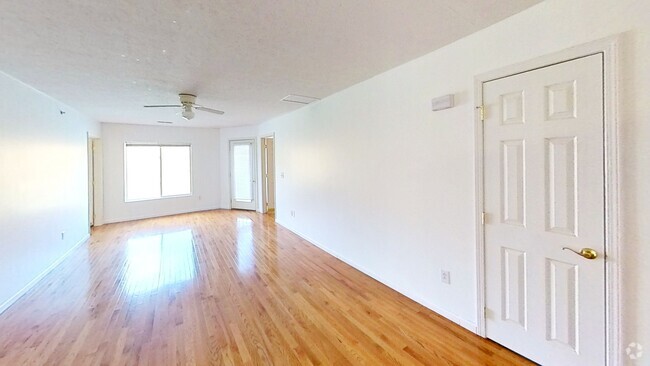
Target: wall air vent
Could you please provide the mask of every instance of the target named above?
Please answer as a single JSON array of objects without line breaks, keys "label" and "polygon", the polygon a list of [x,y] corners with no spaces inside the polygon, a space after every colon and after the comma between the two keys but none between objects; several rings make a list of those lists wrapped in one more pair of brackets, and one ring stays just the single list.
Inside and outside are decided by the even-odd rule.
[{"label": "wall air vent", "polygon": [[307,96],[295,95],[290,94],[285,97],[281,99],[281,101],[293,103],[304,104],[309,104],[314,102],[320,100],[319,98],[311,97]]},{"label": "wall air vent", "polygon": [[157,121],[157,123],[164,124],[173,124],[173,122],[167,121]]}]

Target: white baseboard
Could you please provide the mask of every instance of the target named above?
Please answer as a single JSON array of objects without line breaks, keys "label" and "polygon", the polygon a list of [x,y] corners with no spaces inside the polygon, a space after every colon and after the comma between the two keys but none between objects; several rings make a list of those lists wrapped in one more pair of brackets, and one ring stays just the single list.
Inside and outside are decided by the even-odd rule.
[{"label": "white baseboard", "polygon": [[320,243],[314,240],[294,229],[293,229],[276,219],[277,224],[289,230],[300,237],[319,248],[377,281],[416,302],[438,314],[450,320],[468,330],[476,334],[478,330],[476,323],[468,321],[446,310],[440,308],[423,299],[399,289],[381,276],[346,258],[335,251]]},{"label": "white baseboard", "polygon": [[84,237],[69,249],[60,257],[48,267],[33,279],[19,291],[17,293],[0,305],[0,315],[5,311],[19,299],[35,286],[42,279],[60,264],[76,249],[90,238],[90,234],[86,234]]}]

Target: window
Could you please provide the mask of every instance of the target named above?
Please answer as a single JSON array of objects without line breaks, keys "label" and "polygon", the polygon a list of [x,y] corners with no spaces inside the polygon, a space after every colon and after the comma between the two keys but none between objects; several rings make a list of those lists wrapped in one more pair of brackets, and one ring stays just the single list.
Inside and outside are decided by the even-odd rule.
[{"label": "window", "polygon": [[167,197],[191,195],[191,145],[161,145],[125,144],[125,202],[156,199]]}]

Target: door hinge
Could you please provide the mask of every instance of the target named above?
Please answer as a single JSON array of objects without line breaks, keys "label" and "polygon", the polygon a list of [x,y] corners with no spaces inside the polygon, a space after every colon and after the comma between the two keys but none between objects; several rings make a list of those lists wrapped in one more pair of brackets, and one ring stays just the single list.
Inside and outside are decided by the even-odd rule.
[{"label": "door hinge", "polygon": [[484,225],[485,225],[486,219],[486,214],[487,213],[483,212],[481,214],[481,224]]},{"label": "door hinge", "polygon": [[483,121],[485,120],[485,107],[482,105],[475,108],[479,109],[478,110],[480,120]]}]

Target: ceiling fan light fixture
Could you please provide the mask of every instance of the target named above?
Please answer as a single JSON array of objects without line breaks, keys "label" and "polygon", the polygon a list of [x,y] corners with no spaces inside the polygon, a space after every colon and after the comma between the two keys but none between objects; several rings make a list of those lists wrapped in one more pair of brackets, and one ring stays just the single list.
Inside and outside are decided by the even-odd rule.
[{"label": "ceiling fan light fixture", "polygon": [[189,106],[184,106],[182,114],[182,116],[184,119],[189,121],[195,117],[195,114],[191,106],[187,105]]},{"label": "ceiling fan light fixture", "polygon": [[192,120],[195,116],[195,109],[201,111],[221,115],[225,113],[222,111],[206,107],[195,103],[196,96],[192,94],[181,93],[179,95],[180,103],[182,104],[176,105],[172,105],[168,104],[164,105],[145,105],[144,108],[182,108],[181,114],[185,120]]}]

